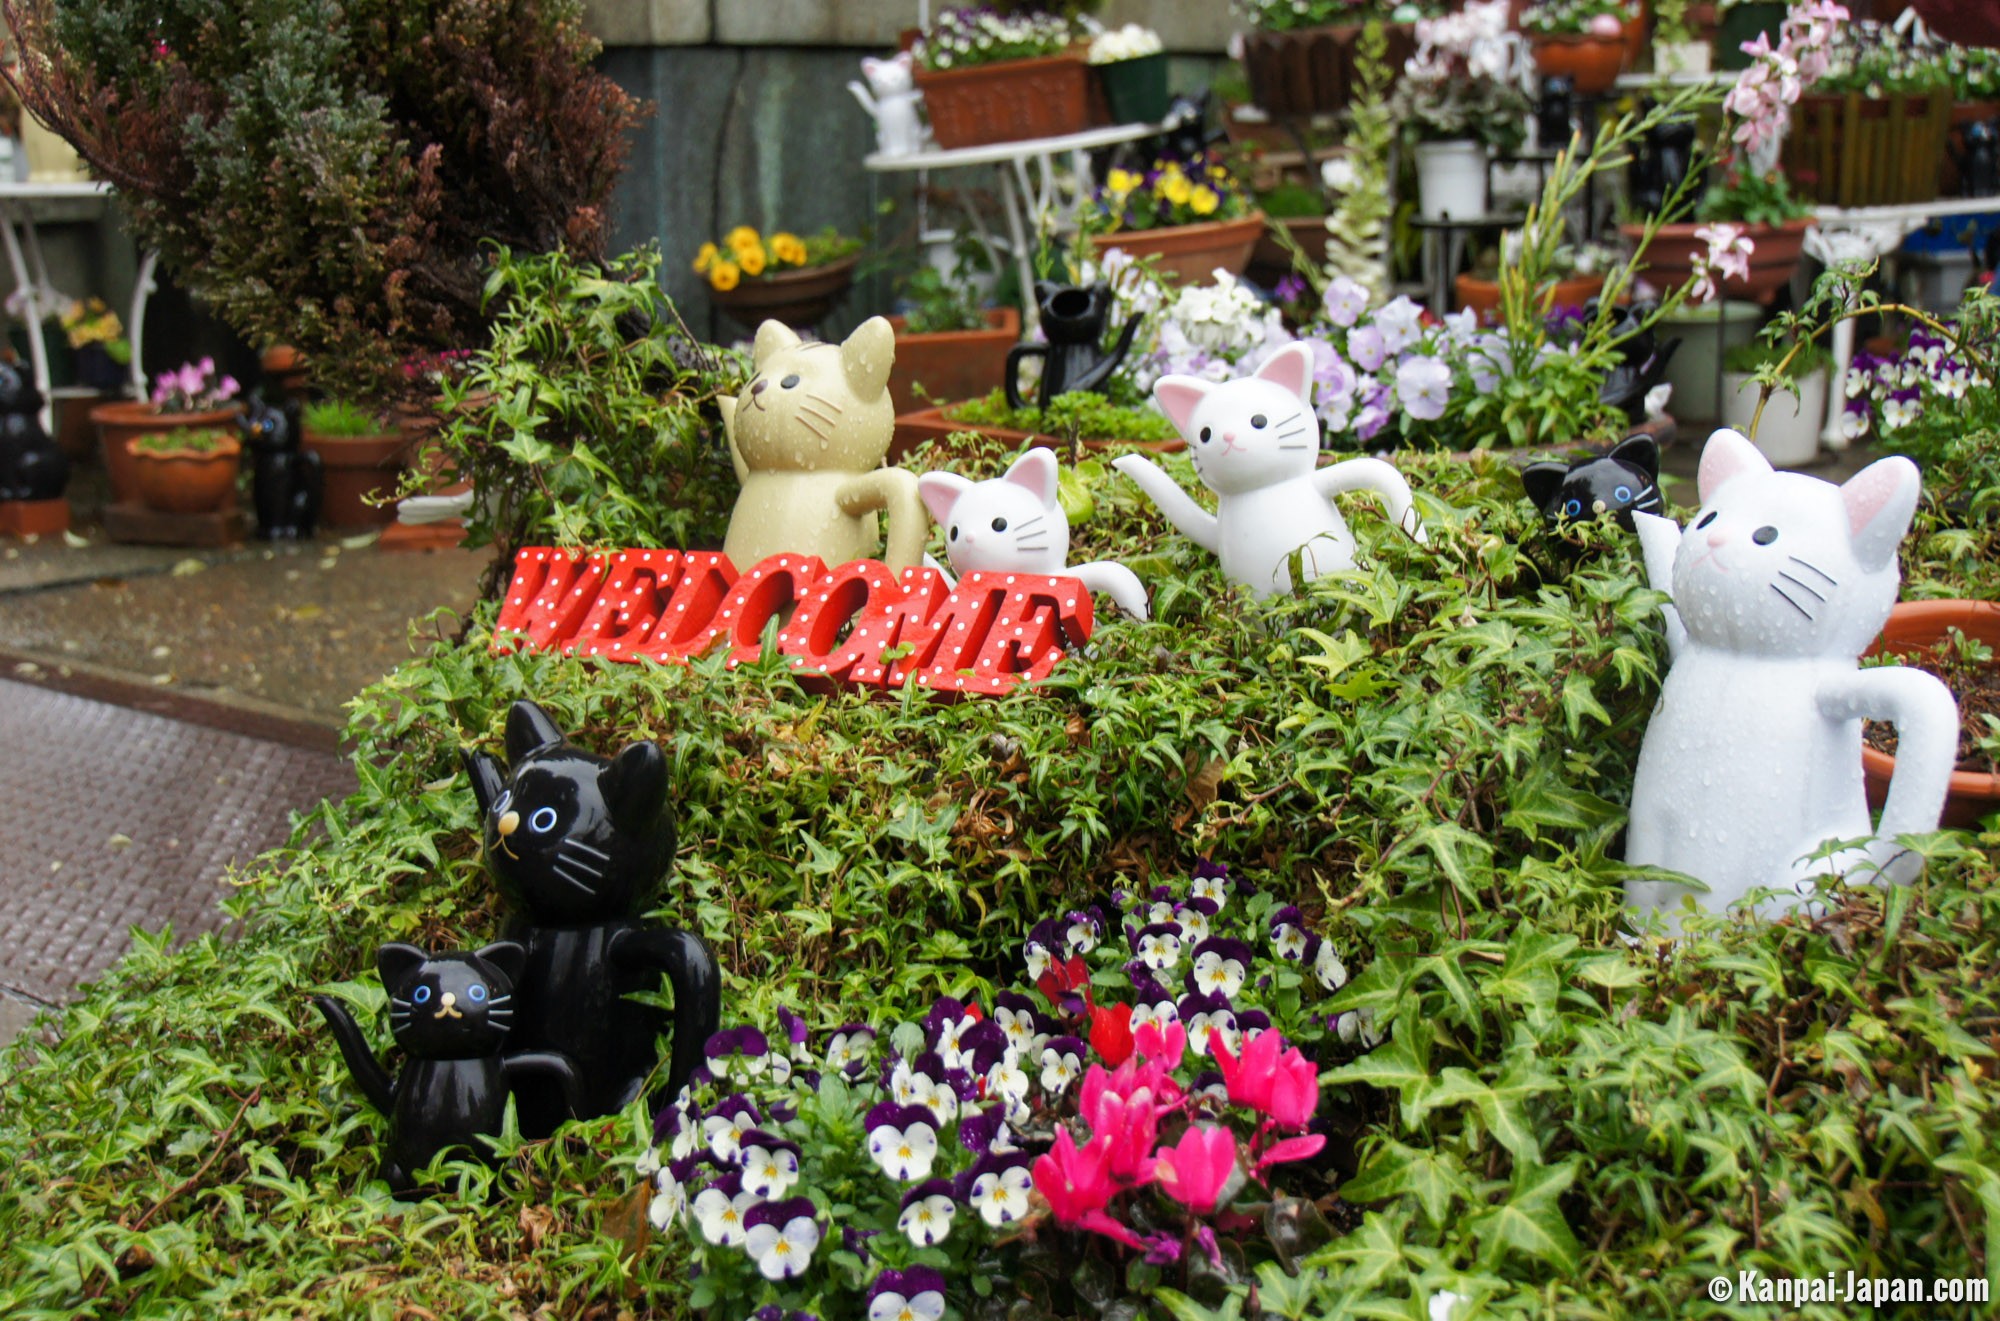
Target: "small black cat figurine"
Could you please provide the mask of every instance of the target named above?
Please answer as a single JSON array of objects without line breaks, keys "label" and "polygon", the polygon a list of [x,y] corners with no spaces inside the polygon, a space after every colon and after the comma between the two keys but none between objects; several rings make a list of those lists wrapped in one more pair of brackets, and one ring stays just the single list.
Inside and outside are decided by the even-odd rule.
[{"label": "small black cat figurine", "polygon": [[1522,470],[1521,479],[1528,497],[1551,527],[1612,515],[1628,532],[1634,529],[1633,511],[1659,514],[1664,507],[1658,485],[1659,451],[1654,439],[1643,434],[1629,437],[1604,456],[1567,464],[1557,461],[1537,462]]},{"label": "small black cat figurine", "polygon": [[44,399],[30,379],[15,365],[0,363],[0,501],[38,501],[58,499],[63,495],[69,475],[69,460],[43,427],[39,414]]},{"label": "small black cat figurine", "polygon": [[[658,1064],[658,1037],[671,1028],[671,1062],[659,1098],[676,1096],[702,1058],[702,1048],[720,1024],[720,978],[715,958],[698,935],[650,924],[642,918],[673,859],[666,758],[653,742],[633,743],[609,761],[572,746],[541,708],[526,700],[514,703],[507,718],[506,748],[511,774],[489,755],[465,749],[463,756],[484,821],[484,860],[490,876],[515,910],[505,934],[527,947],[512,1045],[529,1050],[564,1050],[576,1063],[583,1083],[582,1117],[614,1112],[633,1102]],[[541,1087],[520,1095],[519,1117],[524,1134],[541,1137],[568,1116],[560,1098]],[[663,975],[673,986],[673,1016],[627,998],[634,993],[657,992]]]},{"label": "small black cat figurine", "polygon": [[1046,343],[1017,345],[1008,352],[1004,384],[1010,407],[1018,409],[1025,406],[1019,387],[1019,365],[1030,357],[1041,357],[1043,365],[1037,396],[1038,407],[1046,409],[1055,396],[1071,391],[1101,390],[1131,348],[1142,320],[1135,314],[1108,353],[1101,347],[1113,299],[1108,285],[1086,287],[1066,286],[1043,280],[1034,287]]},{"label": "small black cat figurine", "polygon": [[[1645,300],[1617,309],[1608,333],[1616,345],[1617,362],[1607,371],[1599,390],[1600,403],[1623,412],[1630,423],[1637,424],[1646,421],[1646,396],[1665,380],[1667,367],[1682,341],[1676,337],[1660,342],[1648,323],[1659,309],[1656,302]],[[1599,301],[1592,299],[1583,310],[1586,325],[1594,322],[1599,312]]]},{"label": "small black cat figurine", "polygon": [[527,954],[519,944],[501,941],[473,952],[430,955],[413,945],[389,944],[378,950],[377,967],[389,998],[392,1036],[409,1058],[393,1081],[345,1007],[327,996],[314,997],[313,1003],[329,1025],[355,1081],[372,1104],[390,1118],[390,1134],[381,1172],[398,1198],[421,1194],[413,1178],[442,1152],[458,1149],[484,1160],[488,1152],[475,1138],[501,1132],[509,1090],[526,1078],[545,1074],[569,1095],[580,1098],[576,1073],[568,1057],[556,1052],[502,1052],[514,1009],[514,989]]},{"label": "small black cat figurine", "polygon": [[294,540],[312,537],[323,500],[323,468],[320,456],[302,449],[302,428],[298,401],[289,398],[280,409],[255,399],[239,421],[245,444],[253,454],[253,501],[257,516],[257,537],[270,540]]},{"label": "small black cat figurine", "polygon": [[1574,83],[1568,76],[1550,75],[1542,80],[1534,114],[1537,127],[1536,143],[1541,152],[1563,151],[1569,147],[1576,128],[1576,95]]},{"label": "small black cat figurine", "polygon": [[[1681,187],[1693,166],[1697,134],[1696,123],[1691,119],[1666,120],[1645,133],[1628,169],[1628,192],[1635,210],[1638,214],[1653,214],[1665,209],[1668,201]],[[1654,108],[1649,101],[1645,109]]]}]

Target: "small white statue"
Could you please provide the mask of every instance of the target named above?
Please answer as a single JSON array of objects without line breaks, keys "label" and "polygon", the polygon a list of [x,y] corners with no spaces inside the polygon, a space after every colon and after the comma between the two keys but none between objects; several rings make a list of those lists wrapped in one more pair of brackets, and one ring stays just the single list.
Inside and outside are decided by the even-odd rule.
[{"label": "small white statue", "polygon": [[930,135],[918,112],[923,95],[914,86],[914,58],[907,50],[887,60],[864,57],[860,63],[867,82],[849,81],[846,86],[876,122],[879,156],[902,157],[920,153],[926,144]]},{"label": "small white statue", "polygon": [[981,571],[1065,576],[1077,579],[1091,591],[1108,593],[1121,610],[1144,622],[1148,617],[1147,594],[1134,572],[1116,561],[1098,561],[1072,566],[1067,564],[1070,538],[1068,519],[1058,499],[1058,458],[1051,449],[1035,447],[1016,460],[1001,478],[974,483],[953,473],[933,472],[919,477],[919,495],[946,534],[947,553],[953,571],[960,576]]},{"label": "small white statue", "polygon": [[1307,580],[1354,567],[1355,540],[1330,497],[1363,489],[1381,495],[1389,517],[1421,543],[1427,540],[1406,481],[1389,463],[1373,458],[1352,459],[1318,469],[1320,426],[1311,402],[1313,357],[1308,346],[1295,342],[1278,351],[1249,377],[1219,384],[1187,376],[1167,375],[1154,384],[1153,395],[1185,440],[1200,480],[1220,497],[1217,514],[1208,514],[1153,462],[1137,455],[1120,456],[1112,465],[1137,483],[1167,519],[1196,544],[1219,556],[1224,577],[1263,598],[1291,590],[1290,557],[1298,552]]},{"label": "small white statue", "polygon": [[[1748,439],[1723,429],[1708,440],[1697,472],[1702,508],[1686,533],[1668,518],[1635,513],[1650,582],[1673,597],[1665,612],[1670,668],[1644,738],[1632,798],[1627,860],[1688,874],[1710,887],[1696,901],[1719,913],[1757,887],[1781,888],[1788,894],[1765,906],[1764,916],[1777,916],[1813,892],[1813,878],[1872,862],[1895,883],[1913,879],[1918,863],[1894,837],[1937,829],[1956,755],[1959,714],[1950,692],[1932,675],[1905,667],[1860,668],[1857,659],[1880,632],[1899,593],[1897,550],[1919,501],[1920,471],[1907,457],[1883,458],[1839,486],[1807,475],[1776,471]],[[1863,719],[1889,719],[1898,729],[1896,769],[1878,833],[1870,824],[1860,754]],[[1688,886],[1635,880],[1627,885],[1627,905],[1642,913],[1678,907]],[[1827,841],[1864,839],[1865,846],[1813,861]]]}]

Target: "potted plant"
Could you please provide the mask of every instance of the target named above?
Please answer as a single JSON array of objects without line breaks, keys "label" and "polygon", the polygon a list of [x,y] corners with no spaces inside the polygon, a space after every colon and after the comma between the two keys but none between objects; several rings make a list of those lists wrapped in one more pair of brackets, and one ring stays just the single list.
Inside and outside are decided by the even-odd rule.
[{"label": "potted plant", "polygon": [[[1792,355],[1787,345],[1762,339],[1730,349],[1724,354],[1721,417],[1723,425],[1746,434],[1774,466],[1794,467],[1809,463],[1818,455],[1826,414],[1831,354],[1815,343]],[[1782,368],[1775,376],[1777,389],[1759,416],[1758,407],[1766,368]]]},{"label": "potted plant", "polygon": [[1157,123],[1165,117],[1170,104],[1168,63],[1161,37],[1156,31],[1133,22],[1123,27],[1102,32],[1093,38],[1088,49],[1088,62],[1098,75],[1112,119],[1119,123]]},{"label": "potted plant", "polygon": [[797,330],[811,329],[830,312],[851,285],[862,240],[841,235],[831,227],[805,238],[781,230],[767,240],[750,226],[739,226],[729,232],[722,244],[704,243],[693,261],[693,268],[707,279],[713,304],[752,333],[764,320],[777,320]]},{"label": "potted plant", "polygon": [[1070,134],[1088,128],[1090,121],[1090,68],[1072,47],[1077,32],[1069,15],[1048,4],[1008,4],[1003,6],[954,8],[942,11],[916,44],[916,85],[922,91],[937,146],[950,149]]},{"label": "potted plant", "polygon": [[1942,59],[1951,80],[1954,94],[1948,149],[1940,163],[1938,190],[1939,196],[1955,196],[1961,193],[1960,161],[1968,150],[1964,130],[1975,124],[1993,124],[2000,120],[2000,51],[1981,47],[1971,48],[1953,45],[1945,49]]},{"label": "potted plant", "polygon": [[[1728,230],[1746,258],[1740,265],[1715,266],[1723,295],[1766,303],[1791,280],[1801,257],[1805,236],[1813,224],[1813,208],[1793,194],[1784,173],[1757,174],[1729,161],[1722,168],[1722,177],[1704,192],[1692,221],[1661,224],[1655,229],[1640,266],[1649,281],[1659,287],[1681,285],[1694,277],[1715,234]],[[1644,224],[1622,224],[1620,232],[1635,243],[1645,235]]]},{"label": "potted plant", "polygon": [[74,357],[76,383],[98,392],[120,391],[127,383],[132,350],[129,340],[124,336],[120,319],[100,298],[69,301],[59,314],[59,321]]},{"label": "potted plant", "polygon": [[1523,140],[1530,103],[1513,76],[1518,47],[1506,28],[1506,0],[1471,0],[1460,15],[1418,23],[1419,50],[1409,61],[1390,103],[1391,117],[1401,125],[1405,141],[1413,146],[1417,170],[1420,213],[1427,219],[1467,219],[1485,214],[1488,207],[1488,152],[1517,150]]},{"label": "potted plant", "polygon": [[1587,96],[1601,95],[1612,88],[1627,59],[1626,26],[1634,15],[1628,0],[1544,0],[1527,8],[1522,17],[1522,29],[1530,34],[1538,70],[1543,77],[1569,77],[1577,93]]},{"label": "potted plant", "polygon": [[[1951,689],[1959,707],[1961,730],[1958,767],[1950,779],[1942,826],[1970,830],[2000,809],[2000,669],[1995,662],[1995,648],[2000,648],[2000,603],[1972,600],[1927,600],[1896,603],[1881,634],[1866,656],[1891,657],[1935,674]],[[1894,727],[1871,722],[1867,725],[1862,752],[1864,776],[1871,806],[1881,806],[1896,764]]]},{"label": "potted plant", "polygon": [[157,376],[148,401],[122,401],[100,404],[91,410],[91,419],[99,429],[102,452],[115,503],[135,503],[142,497],[130,453],[130,441],[141,435],[181,429],[210,430],[228,427],[236,417],[240,387],[232,377],[218,374],[212,357]]},{"label": "potted plant", "polygon": [[207,514],[225,511],[234,505],[241,444],[235,434],[218,428],[184,428],[135,436],[126,443],[141,503],[148,509],[173,514]]},{"label": "potted plant", "polygon": [[1783,149],[1784,169],[1803,194],[1822,204],[1846,207],[1885,206],[1932,200],[1937,194],[1940,161],[1946,158],[1952,126],[1954,93],[1952,79],[1938,48],[1876,23],[1848,22],[1835,27],[1817,78],[1799,70],[1806,89],[1793,113]]},{"label": "potted plant", "polygon": [[1092,246],[1100,255],[1116,247],[1133,258],[1158,257],[1157,270],[1171,282],[1208,283],[1218,268],[1238,276],[1248,263],[1264,224],[1263,214],[1251,208],[1246,190],[1213,156],[1204,156],[1188,162],[1160,160],[1146,174],[1114,167],[1084,212],[1083,225]]},{"label": "potted plant", "polygon": [[306,451],[319,455],[324,468],[324,500],[320,520],[330,529],[380,527],[395,520],[395,506],[386,499],[395,493],[406,463],[407,445],[403,432],[372,410],[349,401],[334,399],[308,404],[303,413],[302,438]]},{"label": "potted plant", "polygon": [[1381,22],[1388,43],[1391,66],[1399,71],[1418,46],[1415,21],[1441,13],[1445,6],[1437,3],[1397,3],[1393,0],[1235,0],[1237,10],[1251,28],[1242,38],[1242,60],[1251,99],[1265,114],[1293,120],[1346,109],[1356,92],[1354,54],[1361,30],[1370,22]]},{"label": "potted plant", "polygon": [[[1549,264],[1548,277],[1534,293],[1539,306],[1544,299],[1549,310],[1580,309],[1600,295],[1604,285],[1604,269],[1616,261],[1617,252],[1597,244],[1565,244],[1555,250]],[[1500,249],[1484,251],[1473,270],[1460,274],[1456,280],[1456,293],[1460,307],[1475,312],[1484,324],[1497,320],[1501,304],[1500,267],[1518,264],[1519,235],[1511,231],[1503,236]]]},{"label": "potted plant", "polygon": [[895,362],[889,380],[890,397],[899,416],[917,407],[920,398],[954,400],[985,394],[1002,384],[1008,351],[1020,340],[1020,313],[1014,306],[985,308],[967,275],[992,261],[976,240],[962,241],[950,276],[928,261],[903,283],[903,295],[910,305],[904,314],[888,318],[896,334]]},{"label": "potted plant", "polygon": [[1295,180],[1283,180],[1256,193],[1256,205],[1266,218],[1266,229],[1258,238],[1246,271],[1248,277],[1266,288],[1294,272],[1294,249],[1303,253],[1307,261],[1316,267],[1325,262],[1330,234],[1327,227],[1327,203],[1323,193]]},{"label": "potted plant", "polygon": [[1652,8],[1655,20],[1652,49],[1654,72],[1669,77],[1677,75],[1700,76],[1711,72],[1712,52],[1709,42],[1698,35],[1690,21],[1691,0],[1653,0]]},{"label": "potted plant", "polygon": [[1123,406],[1093,391],[1076,391],[1056,396],[1045,411],[1030,402],[1022,408],[1010,408],[1001,390],[974,399],[930,408],[898,417],[889,460],[893,462],[920,442],[972,432],[1017,448],[1025,441],[1038,440],[1065,449],[1074,442],[1093,450],[1171,452],[1186,447],[1169,420],[1150,405]]}]

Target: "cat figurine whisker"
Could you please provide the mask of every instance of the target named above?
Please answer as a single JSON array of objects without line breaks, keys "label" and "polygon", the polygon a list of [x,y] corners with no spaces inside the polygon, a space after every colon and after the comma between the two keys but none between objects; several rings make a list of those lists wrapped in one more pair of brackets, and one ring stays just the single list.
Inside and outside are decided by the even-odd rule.
[{"label": "cat figurine whisker", "polygon": [[[1913,879],[1920,862],[1895,837],[1937,829],[1956,757],[1959,714],[1949,690],[1933,676],[1907,667],[1860,667],[1858,659],[1880,632],[1898,595],[1897,550],[1916,508],[1922,478],[1906,457],[1881,459],[1839,486],[1807,475],[1775,471],[1750,441],[1730,429],[1712,434],[1699,461],[1701,507],[1688,529],[1642,510],[1634,513],[1650,584],[1672,598],[1663,609],[1671,664],[1643,741],[1633,792],[1626,860],[1686,874],[1708,886],[1705,895],[1669,881],[1633,880],[1626,887],[1628,905],[1642,915],[1661,911],[1672,929],[1684,895],[1719,913],[1759,888],[1777,890],[1759,914],[1778,916],[1811,896],[1817,877],[1872,866],[1880,878],[1897,884]],[[1895,773],[1878,828],[1871,823],[1860,765],[1863,720],[1891,720],[1899,736]],[[1814,860],[1832,840],[1867,840],[1866,845]]]},{"label": "cat figurine whisker", "polygon": [[[1278,351],[1250,376],[1219,384],[1189,376],[1165,375],[1154,385],[1154,397],[1185,440],[1199,479],[1219,497],[1218,512],[1210,515],[1152,461],[1136,454],[1119,456],[1112,466],[1135,482],[1174,527],[1202,548],[1218,555],[1225,578],[1263,598],[1292,590],[1290,559],[1297,553],[1307,579],[1354,568],[1355,540],[1330,498],[1349,491],[1368,491],[1382,498],[1388,517],[1421,544],[1428,540],[1406,481],[1389,463],[1373,458],[1352,459],[1318,469],[1319,421],[1312,408],[1313,355],[1307,346],[1295,342]],[[1309,436],[1309,443],[1280,444],[1287,432]]]},{"label": "cat figurine whisker", "polygon": [[1059,462],[1053,450],[1035,447],[1017,458],[1002,477],[976,483],[952,473],[928,473],[918,479],[918,489],[924,503],[946,534],[946,549],[953,573],[961,575],[982,571],[1064,576],[1077,579],[1091,591],[1108,593],[1121,610],[1144,622],[1149,616],[1144,586],[1127,566],[1108,560],[1068,566],[1070,527],[1059,500]]}]

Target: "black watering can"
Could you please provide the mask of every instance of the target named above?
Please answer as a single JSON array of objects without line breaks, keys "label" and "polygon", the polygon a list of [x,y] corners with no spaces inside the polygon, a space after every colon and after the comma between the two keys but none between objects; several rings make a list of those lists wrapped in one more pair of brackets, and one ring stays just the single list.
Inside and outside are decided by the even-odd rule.
[{"label": "black watering can", "polygon": [[1104,386],[1130,350],[1142,319],[1134,315],[1108,353],[1101,346],[1113,298],[1107,285],[1084,287],[1037,282],[1036,295],[1046,343],[1017,345],[1008,353],[1004,387],[1010,408],[1026,407],[1019,385],[1020,364],[1031,357],[1043,360],[1036,405],[1044,410],[1058,394],[1088,390],[1104,393]]}]

